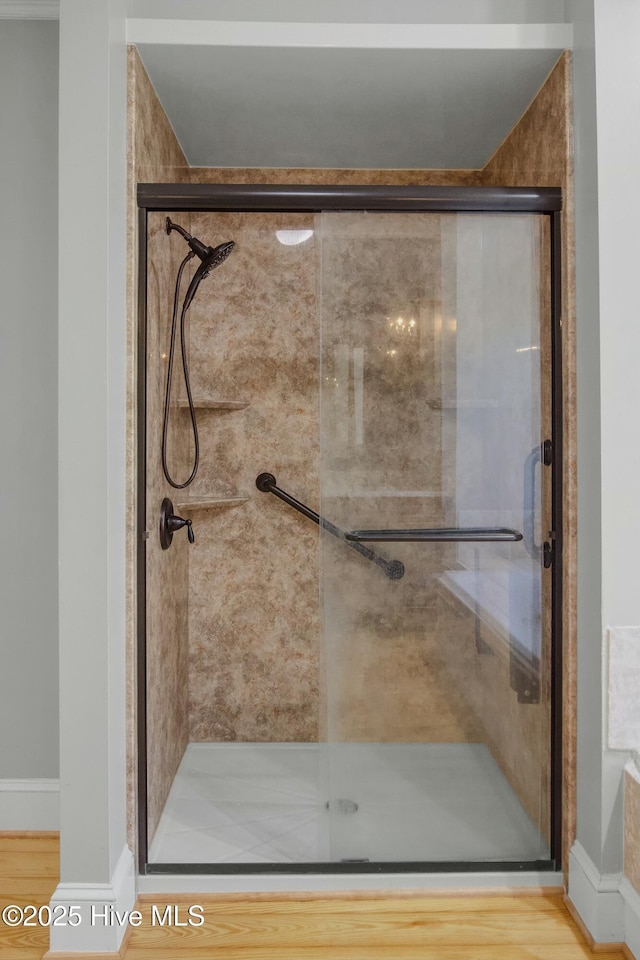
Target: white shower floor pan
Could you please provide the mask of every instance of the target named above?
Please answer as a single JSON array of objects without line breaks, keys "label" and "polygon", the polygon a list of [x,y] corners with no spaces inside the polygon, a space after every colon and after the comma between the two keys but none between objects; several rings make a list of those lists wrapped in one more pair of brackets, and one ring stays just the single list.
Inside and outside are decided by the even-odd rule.
[{"label": "white shower floor pan", "polygon": [[396,744],[198,743],[187,746],[150,848],[149,863],[311,863],[355,860],[406,862],[517,860],[549,859],[549,849],[484,744]]}]

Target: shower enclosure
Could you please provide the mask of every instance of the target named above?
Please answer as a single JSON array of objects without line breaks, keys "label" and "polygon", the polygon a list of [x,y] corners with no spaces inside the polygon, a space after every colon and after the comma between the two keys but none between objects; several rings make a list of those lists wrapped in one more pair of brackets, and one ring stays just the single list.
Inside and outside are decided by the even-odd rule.
[{"label": "shower enclosure", "polygon": [[[138,666],[140,869],[144,872],[347,872],[553,869],[560,857],[561,445],[559,189],[208,186],[147,184],[139,188],[140,234]],[[200,473],[188,490],[170,491],[161,467],[162,406],[174,278],[183,251],[164,229],[167,215],[212,246],[233,239],[234,256],[201,287],[188,315],[188,346],[201,444]],[[181,476],[192,457],[185,397],[178,384],[172,401],[169,461]],[[159,543],[160,504],[171,495],[175,512],[192,521],[195,543],[178,529],[168,550]]]}]

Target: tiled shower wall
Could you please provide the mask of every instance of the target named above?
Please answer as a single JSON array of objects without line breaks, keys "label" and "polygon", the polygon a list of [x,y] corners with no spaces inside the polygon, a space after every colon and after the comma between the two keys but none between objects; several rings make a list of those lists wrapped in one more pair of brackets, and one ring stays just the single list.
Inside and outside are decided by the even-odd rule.
[{"label": "tiled shower wall", "polygon": [[[137,182],[177,182],[185,178],[189,167],[134,47],[128,50],[128,298],[128,466],[127,521],[128,648],[128,839],[132,850],[135,844],[136,786],[136,567],[138,522],[136,513],[137,359],[137,210],[135,193]],[[147,701],[149,744],[149,831],[152,836],[188,738],[186,668],[187,659],[186,614],[187,571],[185,546],[179,543],[174,551],[163,552],[155,536],[148,541],[147,611],[152,650]],[[172,291],[169,276],[180,258],[184,243],[175,235],[163,236],[161,218],[157,218],[150,241],[154,254],[149,273],[150,354],[147,393],[151,426],[149,440],[147,529],[157,530],[159,504],[171,492],[162,475],[159,455],[164,373],[163,347],[170,315]]]},{"label": "tiled shower wall", "polygon": [[561,297],[562,327],[563,449],[563,592],[562,687],[563,869],[568,870],[568,856],[575,834],[576,662],[576,502],[575,307],[572,94],[571,54],[565,51],[528,109],[483,169],[481,183],[488,185],[515,186],[561,186],[563,191],[562,234],[562,274]]},{"label": "tiled shower wall", "polygon": [[211,245],[232,239],[236,245],[229,259],[202,284],[191,310],[190,347],[194,397],[249,402],[244,410],[199,411],[202,468],[189,493],[192,498],[246,496],[246,503],[231,508],[197,509],[192,513],[197,541],[189,552],[189,697],[190,739],[198,741],[314,741],[318,735],[318,528],[271,496],[258,491],[254,481],[263,470],[275,474],[280,484],[305,503],[318,505],[318,327],[314,239],[298,245],[282,245],[275,231],[313,229],[313,215],[195,214],[192,218],[193,233]]},{"label": "tiled shower wall", "polygon": [[[184,242],[175,232],[168,238],[164,225],[165,215],[151,213],[149,217],[147,287],[147,376],[146,380],[147,432],[146,492],[147,496],[146,526],[149,536],[146,542],[147,730],[148,822],[152,834],[165,802],[167,793],[189,739],[188,720],[188,663],[187,640],[188,546],[185,536],[176,535],[170,550],[162,550],[158,534],[159,512],[163,497],[169,497],[175,505],[180,493],[169,486],[161,469],[161,443],[165,381],[173,295],[173,274],[184,253]],[[184,479],[189,473],[187,433],[174,427],[184,418],[173,402],[172,406],[169,454],[169,464],[178,480]]]},{"label": "tiled shower wall", "polygon": [[[393,582],[342,544],[326,541],[323,600],[319,605],[319,529],[271,496],[257,491],[254,478],[264,470],[274,473],[282,487],[317,511],[320,492],[319,378],[320,338],[318,302],[321,245],[323,310],[340,324],[347,314],[354,319],[337,335],[348,365],[353,344],[367,344],[366,382],[382,384],[382,393],[368,389],[364,416],[368,439],[339,492],[329,475],[352,445],[340,446],[340,435],[349,429],[352,382],[335,368],[332,346],[321,370],[332,386],[322,391],[329,473],[325,472],[323,514],[337,524],[443,523],[440,412],[438,408],[442,354],[434,326],[440,283],[440,221],[432,217],[357,216],[337,218],[348,235],[328,238],[325,218],[303,215],[199,214],[191,219],[194,232],[213,245],[232,238],[237,245],[230,259],[204,284],[192,309],[190,344],[194,389],[199,398],[250,402],[244,410],[201,412],[202,470],[190,494],[196,501],[212,496],[248,498],[240,507],[192,510],[198,540],[189,553],[190,736],[192,740],[312,741],[325,737],[377,741],[464,741],[474,737],[461,692],[448,688],[429,615],[437,564],[428,569],[421,547],[406,547],[407,573],[402,582]],[[389,334],[384,314],[408,298],[417,304],[416,350],[390,363],[385,351]],[[423,498],[350,496],[356,490],[397,488],[400,479],[405,487],[425,491]],[[327,623],[338,592],[349,608],[350,629],[334,631]],[[300,245],[282,245],[275,231],[312,229],[315,235]],[[355,269],[363,302],[353,303]],[[320,649],[327,683],[320,683]],[[325,610],[325,627],[320,640],[320,610]],[[327,597],[329,577],[337,590]],[[322,336],[331,341],[331,321]]]}]

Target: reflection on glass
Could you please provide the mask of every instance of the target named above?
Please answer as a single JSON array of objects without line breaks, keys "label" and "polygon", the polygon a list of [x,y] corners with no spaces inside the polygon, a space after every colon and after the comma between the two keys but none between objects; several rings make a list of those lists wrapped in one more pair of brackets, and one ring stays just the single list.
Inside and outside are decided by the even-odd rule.
[{"label": "reflection on glass", "polygon": [[[521,542],[376,544],[376,549],[405,563],[405,578],[392,582],[324,535],[322,545],[323,654],[325,662],[328,805],[326,844],[330,860],[434,861],[533,860],[549,857],[549,698],[548,583],[543,578],[541,544],[548,499],[541,446],[549,413],[541,383],[542,341],[548,295],[543,294],[546,238],[542,218],[531,215],[353,214],[322,215],[321,486],[323,513],[344,529],[450,527],[507,527],[524,533]],[[358,810],[347,815],[342,800],[357,803]]]}]

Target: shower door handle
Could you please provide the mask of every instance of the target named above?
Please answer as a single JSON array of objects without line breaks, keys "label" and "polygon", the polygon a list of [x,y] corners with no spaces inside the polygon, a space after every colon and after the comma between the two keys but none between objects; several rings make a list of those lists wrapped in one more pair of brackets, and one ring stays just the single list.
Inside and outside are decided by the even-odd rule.
[{"label": "shower door handle", "polygon": [[523,522],[524,545],[529,555],[536,560],[540,558],[542,546],[535,543],[536,486],[537,466],[544,461],[541,445],[536,445],[526,458],[524,472]]},{"label": "shower door handle", "polygon": [[508,528],[473,528],[441,528],[356,530],[345,533],[345,538],[350,541],[361,542],[491,542],[520,541],[524,538],[521,532]]},{"label": "shower door handle", "polygon": [[552,441],[547,439],[541,444],[534,447],[525,460],[524,479],[523,523],[524,543],[526,550],[535,561],[543,557],[543,564],[546,569],[551,565],[550,556],[550,544],[546,543],[537,544],[535,540],[536,497],[538,465],[551,466],[553,462],[553,450]]}]

